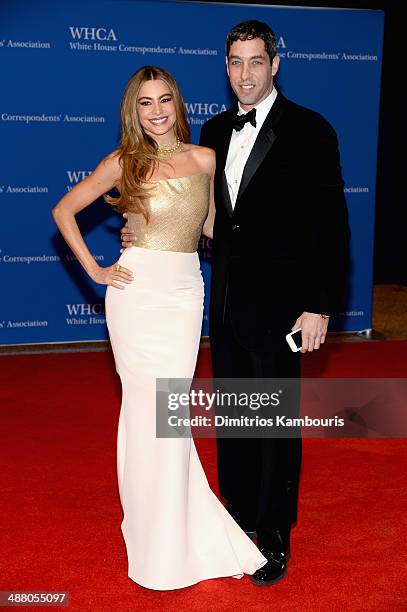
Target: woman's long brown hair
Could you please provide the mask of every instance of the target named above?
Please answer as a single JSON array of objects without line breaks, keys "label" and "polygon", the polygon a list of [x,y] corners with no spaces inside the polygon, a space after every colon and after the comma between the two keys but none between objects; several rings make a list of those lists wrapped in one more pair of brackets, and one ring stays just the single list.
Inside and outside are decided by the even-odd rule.
[{"label": "woman's long brown hair", "polygon": [[189,142],[190,131],[186,115],[185,106],[177,82],[171,74],[162,68],[154,66],[144,66],[133,75],[127,84],[121,102],[121,138],[118,152],[120,165],[122,169],[120,182],[117,186],[118,196],[105,195],[104,199],[121,213],[126,211],[142,213],[148,222],[148,212],[146,206],[146,200],[149,196],[146,186],[147,179],[153,172],[159,162],[157,143],[145,132],[140,122],[137,110],[137,102],[141,86],[148,80],[161,80],[167,85],[175,103],[176,115],[176,121],[174,126],[175,136],[179,138],[181,142]]}]

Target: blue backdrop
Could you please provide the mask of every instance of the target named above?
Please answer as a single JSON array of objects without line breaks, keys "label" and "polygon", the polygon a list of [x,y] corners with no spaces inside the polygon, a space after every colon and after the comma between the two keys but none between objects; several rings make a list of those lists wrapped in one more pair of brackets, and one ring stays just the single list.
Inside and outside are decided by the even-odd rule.
[{"label": "blue backdrop", "polygon": [[[38,343],[105,339],[104,289],[88,279],[58,234],[49,212],[62,195],[93,170],[99,161],[116,148],[119,134],[119,104],[126,81],[141,65],[154,64],[170,70],[179,81],[187,107],[193,142],[197,142],[202,123],[231,104],[224,59],[224,40],[229,29],[238,22],[252,17],[269,23],[279,37],[278,50],[281,57],[278,85],[288,98],[321,112],[334,126],[339,137],[352,233],[352,267],[347,308],[333,324],[333,330],[361,330],[371,327],[374,206],[383,25],[382,11],[338,9],[319,9],[174,2],[72,1],[68,2],[3,0],[0,9],[0,76],[2,88],[0,103],[1,152],[0,201],[1,206],[0,261],[2,296],[0,304],[0,344]],[[109,265],[118,258],[120,217],[100,200],[77,217],[89,247],[101,265]],[[200,253],[207,290],[203,334],[207,334],[207,305],[209,296],[210,246],[202,239]]]}]

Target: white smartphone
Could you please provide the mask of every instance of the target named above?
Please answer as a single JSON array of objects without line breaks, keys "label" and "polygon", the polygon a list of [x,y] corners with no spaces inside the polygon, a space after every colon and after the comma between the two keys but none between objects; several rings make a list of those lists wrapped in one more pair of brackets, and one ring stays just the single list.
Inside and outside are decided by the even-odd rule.
[{"label": "white smartphone", "polygon": [[290,347],[293,352],[297,352],[301,349],[302,343],[301,327],[286,335],[286,339]]}]

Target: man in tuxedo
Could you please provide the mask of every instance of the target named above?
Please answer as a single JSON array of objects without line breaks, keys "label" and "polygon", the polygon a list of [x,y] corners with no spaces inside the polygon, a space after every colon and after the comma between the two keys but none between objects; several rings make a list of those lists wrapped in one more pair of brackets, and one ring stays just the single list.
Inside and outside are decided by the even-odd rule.
[{"label": "man in tuxedo", "polygon": [[[329,316],[339,310],[344,293],[348,263],[349,232],[336,133],[330,124],[319,114],[286,99],[274,86],[274,78],[280,65],[276,51],[276,36],[267,24],[252,20],[238,24],[228,33],[226,63],[231,86],[238,100],[237,105],[207,121],[202,128],[200,144],[216,151],[215,198],[216,211],[213,236],[210,317],[210,335],[214,378],[230,379],[243,378],[259,380],[300,377],[300,353],[292,352],[284,337],[290,331],[301,327],[302,353],[318,350],[325,340]],[[221,495],[227,500],[227,509],[246,532],[257,539],[257,544],[269,561],[251,577],[255,585],[272,585],[285,576],[290,552],[290,531],[297,518],[297,503],[301,456],[301,440],[298,436],[287,438],[217,438],[219,486]],[[125,226],[122,230],[123,246],[131,246],[134,236]]]},{"label": "man in tuxedo", "polygon": [[[320,114],[289,101],[274,87],[274,79],[279,67],[279,58],[276,53],[276,36],[267,24],[253,20],[238,24],[228,33],[226,63],[231,86],[238,100],[238,105],[208,120],[202,128],[200,144],[216,151],[215,197],[216,212],[213,237],[210,318],[210,334],[214,378],[300,378],[300,353],[292,352],[285,339],[287,332],[302,327],[302,353],[319,349],[325,340],[329,316],[339,310],[344,292],[347,271],[349,231],[336,132]],[[217,439],[219,484],[221,495],[228,500],[227,509],[246,532],[257,537],[257,544],[269,562],[252,576],[252,583],[259,585],[272,585],[285,575],[290,551],[290,531],[297,518],[297,503],[302,441],[298,438]]]}]

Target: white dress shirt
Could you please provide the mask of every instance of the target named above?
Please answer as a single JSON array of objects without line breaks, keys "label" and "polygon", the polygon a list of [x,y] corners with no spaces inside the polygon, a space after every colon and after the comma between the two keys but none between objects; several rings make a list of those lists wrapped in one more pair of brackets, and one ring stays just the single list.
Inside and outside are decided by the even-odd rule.
[{"label": "white dress shirt", "polygon": [[[225,167],[226,177],[232,206],[234,209],[244,169],[257,137],[262,126],[277,96],[277,92],[274,87],[269,96],[256,106],[256,128],[248,121],[240,131],[233,130],[229,146],[227,159]],[[239,102],[239,115],[245,113]]]}]

